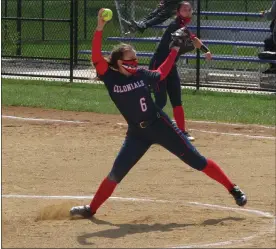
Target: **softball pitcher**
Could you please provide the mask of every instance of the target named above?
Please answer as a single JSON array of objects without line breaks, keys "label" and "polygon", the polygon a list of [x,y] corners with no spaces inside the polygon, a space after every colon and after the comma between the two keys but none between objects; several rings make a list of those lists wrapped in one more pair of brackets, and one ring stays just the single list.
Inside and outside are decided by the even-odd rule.
[{"label": "softball pitcher", "polygon": [[94,197],[89,205],[72,207],[70,213],[72,216],[79,215],[85,218],[91,218],[97,211],[102,204],[110,197],[117,186],[123,179],[131,169],[141,158],[153,144],[158,144],[166,149],[176,156],[181,160],[196,170],[200,171],[224,186],[233,197],[239,206],[244,206],[247,201],[245,194],[241,191],[239,187],[232,182],[215,162],[206,158],[197,151],[180,129],[178,129],[167,115],[154,103],[149,86],[155,85],[166,78],[170,71],[181,47],[185,42],[185,36],[173,40],[170,52],[166,60],[155,70],[149,70],[138,68],[138,60],[136,56],[136,52],[133,47],[127,44],[122,44],[114,48],[109,58],[104,58],[101,53],[101,49],[103,30],[106,23],[103,19],[101,14],[104,9],[100,9],[98,16],[98,24],[92,40],[92,61],[100,78],[104,83],[112,100],[129,125],[124,143],[116,159],[110,172],[100,185]]}]

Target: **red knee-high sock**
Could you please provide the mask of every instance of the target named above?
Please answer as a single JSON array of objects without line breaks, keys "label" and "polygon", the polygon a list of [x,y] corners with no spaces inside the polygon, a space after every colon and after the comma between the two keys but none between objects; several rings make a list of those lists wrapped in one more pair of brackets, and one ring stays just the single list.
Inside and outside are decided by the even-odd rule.
[{"label": "red knee-high sock", "polygon": [[234,185],[231,181],[226,175],[220,167],[213,161],[209,159],[207,159],[207,165],[204,169],[203,172],[211,178],[215,180],[225,186],[225,187],[228,191],[232,190],[232,189]]},{"label": "red knee-high sock", "polygon": [[110,197],[117,185],[117,183],[113,181],[110,180],[106,177],[102,182],[97,191],[93,199],[90,204],[90,208],[92,213],[96,213],[97,209]]},{"label": "red knee-high sock", "polygon": [[179,129],[183,131],[187,130],[185,128],[185,119],[184,108],[181,106],[177,106],[173,108],[173,112],[174,118],[176,122]]}]

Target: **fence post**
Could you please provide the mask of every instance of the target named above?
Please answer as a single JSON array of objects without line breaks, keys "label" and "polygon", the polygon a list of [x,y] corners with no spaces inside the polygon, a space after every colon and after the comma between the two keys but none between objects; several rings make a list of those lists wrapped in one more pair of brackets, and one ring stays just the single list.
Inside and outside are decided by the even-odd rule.
[{"label": "fence post", "polygon": [[[208,11],[208,0],[205,0],[205,11]],[[207,16],[206,14],[205,19],[208,20],[208,15]]]},{"label": "fence post", "polygon": [[[196,89],[199,90],[200,86],[200,51],[201,50],[197,49],[197,53],[196,66]],[[200,40],[200,22],[201,14],[200,16],[201,9],[200,2],[202,1],[198,0],[197,3],[197,36]]]},{"label": "fence post", "polygon": [[87,0],[84,0],[84,38],[86,41],[87,37]]},{"label": "fence post", "polygon": [[74,21],[73,17],[74,13],[74,1],[76,0],[71,0],[70,15],[70,82],[73,82],[73,73],[74,67],[73,69],[74,57]]},{"label": "fence post", "polygon": [[7,17],[8,15],[8,2],[7,1],[9,0],[3,0],[5,1],[4,4],[4,16]]},{"label": "fence post", "polygon": [[[245,12],[248,12],[248,0],[245,0]],[[245,16],[245,21],[248,21],[248,16]]]},{"label": "fence post", "polygon": [[[41,9],[41,18],[44,19],[45,17],[45,0],[41,0],[41,6],[42,4]],[[43,19],[41,23],[42,25],[42,41],[46,40],[45,39],[45,23]]]},{"label": "fence post", "polygon": [[120,26],[121,35],[124,36],[125,36],[125,31],[124,26],[122,22],[122,17],[120,5],[119,0],[115,0],[115,4],[118,17]]},{"label": "fence post", "polygon": [[135,16],[135,3],[136,5],[135,0],[131,0],[130,5],[130,7],[131,19],[135,20],[136,19]]},{"label": "fence post", "polygon": [[[8,33],[8,31],[7,20],[3,21],[5,22],[4,29],[4,41],[6,41]],[[8,15],[8,0],[3,0],[5,1],[4,4],[5,4],[4,7],[4,17],[7,17]],[[5,44],[4,42],[3,44]]]},{"label": "fence post", "polygon": [[22,19],[21,21],[22,15],[22,0],[17,0],[17,19],[18,17],[17,22],[17,37],[18,35],[17,44],[17,48],[16,55],[21,56],[22,52],[22,24],[21,26]]},{"label": "fence post", "polygon": [[77,65],[78,61],[78,0],[74,0],[74,5],[73,18],[74,22],[73,20],[74,28],[74,65]]}]

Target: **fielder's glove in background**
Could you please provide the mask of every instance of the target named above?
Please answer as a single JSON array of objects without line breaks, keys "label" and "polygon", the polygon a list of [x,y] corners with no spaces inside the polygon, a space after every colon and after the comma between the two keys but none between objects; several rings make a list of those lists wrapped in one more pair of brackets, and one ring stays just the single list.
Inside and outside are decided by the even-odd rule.
[{"label": "fielder's glove in background", "polygon": [[193,51],[195,48],[192,41],[190,32],[189,31],[186,27],[182,27],[171,34],[172,40],[169,47],[171,48],[174,47],[179,47],[179,55],[184,54],[188,52]]},{"label": "fielder's glove in background", "polygon": [[276,52],[268,51],[263,51],[264,52],[260,52],[258,55],[259,59],[262,59],[266,60],[264,59],[272,60],[276,60]]}]

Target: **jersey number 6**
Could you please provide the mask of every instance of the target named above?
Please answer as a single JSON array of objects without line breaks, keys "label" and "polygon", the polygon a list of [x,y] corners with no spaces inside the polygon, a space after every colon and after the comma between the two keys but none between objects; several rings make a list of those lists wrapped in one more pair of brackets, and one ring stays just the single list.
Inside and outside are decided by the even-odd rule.
[{"label": "jersey number 6", "polygon": [[144,112],[148,111],[147,110],[147,106],[145,102],[145,98],[143,96],[140,100],[140,102],[141,110]]}]

